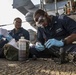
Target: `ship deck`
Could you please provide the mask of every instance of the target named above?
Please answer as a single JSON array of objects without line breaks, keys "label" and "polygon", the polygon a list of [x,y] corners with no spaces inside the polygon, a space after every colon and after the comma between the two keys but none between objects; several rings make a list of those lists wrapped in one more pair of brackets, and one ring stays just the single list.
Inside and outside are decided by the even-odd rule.
[{"label": "ship deck", "polygon": [[5,59],[0,59],[0,75],[76,75],[76,66],[71,63],[68,63],[60,65],[56,63],[52,60],[50,58],[48,59],[42,59],[40,58],[36,60],[19,61],[9,61]]}]

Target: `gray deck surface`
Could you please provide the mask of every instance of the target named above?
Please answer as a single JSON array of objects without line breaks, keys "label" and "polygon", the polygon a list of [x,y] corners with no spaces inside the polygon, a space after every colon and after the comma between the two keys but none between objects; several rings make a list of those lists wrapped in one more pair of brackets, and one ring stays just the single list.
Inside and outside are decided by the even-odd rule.
[{"label": "gray deck surface", "polygon": [[50,59],[44,60],[46,59],[42,60],[44,59],[39,59],[35,61],[34,60],[22,61],[23,62],[19,61],[9,61],[5,59],[0,59],[0,75],[76,75],[76,66],[71,63],[70,63],[59,65],[54,62]]}]

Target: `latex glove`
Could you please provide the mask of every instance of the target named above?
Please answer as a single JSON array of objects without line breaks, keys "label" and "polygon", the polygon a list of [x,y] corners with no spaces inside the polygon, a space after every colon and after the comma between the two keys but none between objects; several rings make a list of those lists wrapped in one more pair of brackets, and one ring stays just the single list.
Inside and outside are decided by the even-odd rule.
[{"label": "latex glove", "polygon": [[9,41],[12,39],[13,39],[11,35],[8,34],[8,35],[4,37]]},{"label": "latex glove", "polygon": [[1,34],[0,36],[0,40],[1,40],[3,36]]},{"label": "latex glove", "polygon": [[36,50],[39,51],[43,51],[45,49],[43,45],[41,43],[37,42],[35,46]]},{"label": "latex glove", "polygon": [[64,45],[64,44],[61,39],[60,41],[55,39],[50,39],[45,43],[45,47],[49,49],[51,46],[55,46],[60,47]]}]

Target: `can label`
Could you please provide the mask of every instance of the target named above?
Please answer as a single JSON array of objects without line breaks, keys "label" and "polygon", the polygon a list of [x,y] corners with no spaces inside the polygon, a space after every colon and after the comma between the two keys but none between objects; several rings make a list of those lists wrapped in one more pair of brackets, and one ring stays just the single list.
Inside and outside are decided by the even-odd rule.
[{"label": "can label", "polygon": [[19,50],[26,50],[26,42],[20,42],[19,45]]},{"label": "can label", "polygon": [[19,56],[18,60],[21,61],[26,60],[26,51],[24,50],[19,50]]}]

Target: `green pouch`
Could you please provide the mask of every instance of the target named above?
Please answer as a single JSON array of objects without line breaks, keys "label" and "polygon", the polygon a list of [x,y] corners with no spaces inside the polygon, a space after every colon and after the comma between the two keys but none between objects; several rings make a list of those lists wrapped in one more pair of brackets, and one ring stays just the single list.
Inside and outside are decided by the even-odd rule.
[{"label": "green pouch", "polygon": [[4,55],[6,58],[7,59],[13,61],[17,61],[18,59],[18,49],[17,49],[11,45],[7,44],[5,44],[3,48],[4,48]]}]

